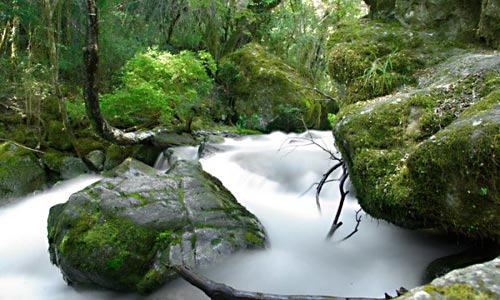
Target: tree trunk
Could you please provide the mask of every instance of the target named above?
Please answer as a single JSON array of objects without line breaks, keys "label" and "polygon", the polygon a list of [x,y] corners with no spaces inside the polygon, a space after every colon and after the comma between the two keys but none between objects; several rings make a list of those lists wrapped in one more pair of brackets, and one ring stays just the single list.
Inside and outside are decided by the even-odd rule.
[{"label": "tree trunk", "polygon": [[98,94],[98,31],[98,15],[97,0],[86,0],[87,8],[87,27],[86,46],[84,50],[85,81],[84,86],[84,96],[87,114],[91,123],[98,134],[103,138],[113,143],[121,145],[127,145],[143,143],[149,143],[154,137],[156,132],[150,131],[146,131],[130,132],[126,133],[110,125],[104,118],[100,109]]}]

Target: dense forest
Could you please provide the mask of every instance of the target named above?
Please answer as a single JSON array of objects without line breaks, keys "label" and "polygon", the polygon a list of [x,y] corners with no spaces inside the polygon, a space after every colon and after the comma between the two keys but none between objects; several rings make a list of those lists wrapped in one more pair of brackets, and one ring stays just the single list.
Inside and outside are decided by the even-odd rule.
[{"label": "dense forest", "polygon": [[[107,211],[105,196],[119,191],[121,197],[132,197],[144,205],[154,201],[135,191],[125,191],[122,182],[130,179],[124,169],[135,169],[145,187],[169,182],[168,190],[187,203],[221,198],[220,212],[242,221],[244,248],[265,247],[265,232],[249,212],[233,203],[233,195],[194,163],[182,162],[161,176],[148,169],[167,148],[182,146],[215,144],[221,137],[280,132],[301,132],[311,129],[332,131],[339,153],[332,156],[344,167],[340,182],[343,199],[347,193],[342,189],[347,181],[365,213],[408,229],[430,229],[453,235],[474,245],[475,253],[469,260],[455,259],[448,267],[437,266],[432,278],[443,275],[445,271],[498,257],[500,236],[500,54],[500,0],[464,1],[430,0],[241,0],[4,0],[0,2],[0,208],[16,198],[84,173],[102,172],[114,179],[82,192],[64,206],[54,206],[50,213],[48,231],[51,261],[66,273],[68,282],[88,283],[115,290],[149,293],[176,275],[174,266],[151,267],[163,248],[173,249],[184,237],[176,229],[132,225],[143,221]],[[460,292],[482,299],[499,296],[487,291],[432,286],[433,292],[453,298]],[[192,220],[183,220],[183,229],[193,233]],[[195,280],[206,280],[177,267],[177,273],[185,272]],[[203,198],[188,199],[189,193],[210,195]],[[212,246],[227,238],[224,234],[212,240]],[[120,242],[103,240],[109,233]],[[185,179],[200,183],[183,187]],[[127,237],[114,237],[120,231],[128,232]],[[104,249],[96,257],[92,249]],[[190,241],[196,249],[196,234]],[[92,278],[97,269],[101,277]],[[93,213],[81,216],[89,208]]]}]

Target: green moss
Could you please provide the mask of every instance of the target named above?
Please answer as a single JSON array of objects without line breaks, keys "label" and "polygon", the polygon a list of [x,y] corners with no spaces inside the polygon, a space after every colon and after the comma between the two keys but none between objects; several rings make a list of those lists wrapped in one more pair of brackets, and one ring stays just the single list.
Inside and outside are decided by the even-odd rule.
[{"label": "green moss", "polygon": [[154,246],[156,242],[157,231],[138,226],[125,219],[116,218],[97,214],[88,215],[82,214],[75,227],[70,230],[65,238],[62,255],[68,262],[84,272],[99,272],[115,282],[118,287],[123,290],[134,290],[136,285],[149,269],[149,264],[154,254]]},{"label": "green moss", "polygon": [[460,119],[465,119],[477,114],[481,112],[483,112],[493,108],[494,106],[500,107],[500,89],[495,91],[494,91],[470,107],[468,108],[461,114]]},{"label": "green moss", "polygon": [[253,232],[247,231],[245,234],[245,240],[250,244],[248,245],[253,246],[262,247],[264,244],[264,239],[255,235]]},{"label": "green moss", "polygon": [[259,44],[252,43],[239,50],[224,57],[221,61],[221,79],[226,80],[225,84],[229,92],[229,96],[232,100],[242,128],[256,129],[263,131],[279,130],[294,131],[303,128],[303,124],[296,116],[303,116],[308,127],[313,128],[319,128],[320,117],[322,113],[321,104],[314,102],[317,98],[312,85],[308,79],[300,75],[297,71],[277,57],[269,53]]},{"label": "green moss", "polygon": [[[349,168],[351,179],[362,207],[374,217],[381,218],[405,227],[416,228],[435,226],[472,237],[500,238],[500,228],[494,224],[499,224],[498,213],[500,207],[498,162],[500,143],[498,124],[492,117],[491,109],[499,109],[500,94],[497,90],[466,109],[471,98],[457,97],[459,91],[455,88],[446,93],[439,90],[414,94],[408,98],[404,96],[359,103],[345,107],[337,116],[334,133],[338,145]],[[469,84],[464,84],[460,95],[468,95]]]},{"label": "green moss", "polygon": [[402,86],[415,83],[415,72],[425,67],[439,62],[441,57],[447,52],[444,50],[454,45],[445,45],[433,35],[403,27],[397,22],[368,21],[364,20],[356,23],[341,24],[331,36],[329,42],[328,73],[340,86],[337,96],[342,105],[352,104],[359,101],[363,101],[391,93]]},{"label": "green moss", "polygon": [[494,299],[496,295],[490,292],[486,292],[475,288],[472,285],[456,283],[448,286],[442,287],[438,287],[430,285],[424,286],[423,290],[429,294],[430,294],[432,300],[436,299],[457,300],[465,300],[463,299],[472,300],[485,300]]},{"label": "green moss", "polygon": [[9,142],[0,144],[0,199],[4,198],[21,196],[41,188],[47,183],[47,178],[45,171],[39,163],[37,158],[32,152],[22,148],[14,143]]}]

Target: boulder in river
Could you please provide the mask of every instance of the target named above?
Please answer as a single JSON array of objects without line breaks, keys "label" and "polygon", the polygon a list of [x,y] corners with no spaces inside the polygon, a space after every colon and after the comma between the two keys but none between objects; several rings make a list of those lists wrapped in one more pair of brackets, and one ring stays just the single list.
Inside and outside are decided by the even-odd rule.
[{"label": "boulder in river", "polygon": [[429,284],[413,289],[396,299],[403,300],[453,300],[457,299],[479,300],[500,299],[500,257],[489,262],[475,265],[465,268],[452,271],[445,275],[434,280]]},{"label": "boulder in river", "polygon": [[408,228],[426,228],[433,227],[478,239],[500,240],[500,53],[469,53],[456,56],[437,66],[425,78],[421,78],[419,86],[400,93],[355,104],[345,107],[337,117],[334,133],[339,148],[349,168],[349,173],[359,201],[364,210],[371,215]]},{"label": "boulder in river", "polygon": [[113,172],[113,177],[104,179],[71,196],[67,202],[51,208],[48,220],[48,236],[51,261],[58,266],[68,282],[77,285],[94,285],[115,290],[148,293],[177,276],[170,265],[184,265],[199,266],[211,263],[240,249],[261,248],[266,243],[263,228],[254,215],[241,206],[220,181],[203,171],[198,161],[177,161],[165,174],[133,159],[128,159]]}]

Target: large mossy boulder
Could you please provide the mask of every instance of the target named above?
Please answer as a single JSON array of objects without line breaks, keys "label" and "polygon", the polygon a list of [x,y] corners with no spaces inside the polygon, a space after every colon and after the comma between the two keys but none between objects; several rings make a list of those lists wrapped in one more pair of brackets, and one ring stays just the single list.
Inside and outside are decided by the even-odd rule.
[{"label": "large mossy boulder", "polygon": [[215,178],[204,172],[197,161],[178,161],[167,173],[162,173],[134,159],[128,159],[113,171],[113,177],[104,179],[71,196],[67,202],[51,208],[48,220],[48,236],[51,261],[58,266],[68,282],[78,285],[94,285],[115,290],[148,293],[177,276],[171,265],[187,265],[196,266],[205,265],[240,249],[264,247],[265,239],[262,227],[256,218],[236,201],[227,189]]},{"label": "large mossy boulder", "polygon": [[402,87],[408,85],[415,84],[417,79],[416,72],[439,62],[451,52],[456,51],[453,42],[444,42],[431,31],[417,30],[403,26],[398,22],[388,22],[364,20],[354,23],[341,24],[329,38],[328,45],[328,73],[337,84],[338,88],[336,97],[342,105],[350,104],[360,101],[364,101],[376,97],[390,94]]},{"label": "large mossy boulder", "polygon": [[0,205],[7,199],[22,196],[42,188],[46,185],[47,179],[45,171],[32,151],[27,150],[11,142],[0,144]]},{"label": "large mossy boulder", "polygon": [[303,129],[304,125],[300,119],[302,116],[308,128],[320,128],[322,112],[326,117],[326,111],[322,111],[322,105],[321,96],[315,92],[314,88],[308,79],[300,75],[297,71],[277,57],[271,54],[258,44],[252,42],[239,50],[226,56],[221,60],[219,76],[224,82],[234,106],[235,111],[239,117],[239,125],[252,129],[264,131],[280,130],[291,131]]},{"label": "large mossy boulder", "polygon": [[420,28],[431,28],[437,30],[441,36],[449,39],[465,41],[471,41],[479,39],[486,41],[488,45],[498,49],[500,45],[500,0],[463,1],[443,0],[364,0],[370,6],[370,17],[386,19],[395,18],[406,25],[416,26]]},{"label": "large mossy boulder", "polygon": [[451,58],[431,71],[431,75],[421,80],[423,85],[407,92],[355,104],[344,108],[338,116],[334,131],[337,143],[349,168],[349,173],[360,203],[364,210],[371,215],[408,228],[424,228],[433,227],[463,235],[500,241],[500,58],[499,54],[472,53]]}]

